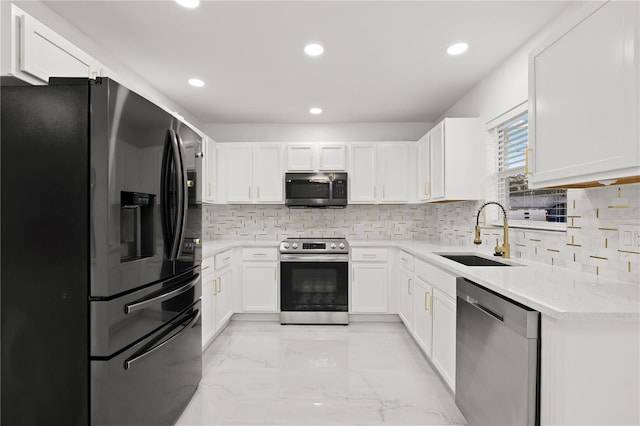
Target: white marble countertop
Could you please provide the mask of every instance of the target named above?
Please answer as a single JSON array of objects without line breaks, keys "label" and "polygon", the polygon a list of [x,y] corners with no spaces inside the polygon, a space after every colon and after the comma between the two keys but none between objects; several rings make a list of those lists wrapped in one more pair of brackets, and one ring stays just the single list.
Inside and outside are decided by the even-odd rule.
[{"label": "white marble countertop", "polygon": [[[426,242],[397,240],[393,241],[367,241],[349,240],[350,247],[392,247],[404,250],[425,261],[451,274],[464,277],[478,284],[541,312],[549,317],[566,320],[640,320],[640,285],[621,282],[542,263],[522,259],[496,260],[517,265],[510,267],[490,267],[466,266],[440,256],[436,253],[466,253],[492,257],[486,247],[464,247],[440,245]],[[203,244],[203,257],[210,257],[221,251],[235,247],[278,247],[280,241],[223,240]]]}]

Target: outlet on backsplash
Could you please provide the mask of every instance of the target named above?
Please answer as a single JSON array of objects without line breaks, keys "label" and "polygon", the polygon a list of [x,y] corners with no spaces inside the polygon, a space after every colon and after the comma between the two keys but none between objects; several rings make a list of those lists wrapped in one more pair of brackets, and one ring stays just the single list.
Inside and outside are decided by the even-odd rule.
[{"label": "outlet on backsplash", "polygon": [[619,230],[619,244],[621,249],[636,249],[640,248],[640,231],[637,225],[620,225]]}]

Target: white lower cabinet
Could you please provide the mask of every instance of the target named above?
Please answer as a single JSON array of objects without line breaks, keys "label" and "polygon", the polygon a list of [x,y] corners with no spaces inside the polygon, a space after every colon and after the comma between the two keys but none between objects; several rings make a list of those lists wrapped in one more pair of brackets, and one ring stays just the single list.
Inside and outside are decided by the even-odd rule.
[{"label": "white lower cabinet", "polygon": [[220,329],[231,317],[233,313],[233,270],[231,266],[227,266],[221,270],[216,272],[216,276],[214,292],[214,296],[215,312],[214,317],[216,330]]},{"label": "white lower cabinet", "polygon": [[233,275],[233,255],[231,250],[226,251],[218,254],[214,258],[204,259],[202,263],[202,285],[201,308],[202,344],[203,350],[212,340],[218,331],[223,328],[230,319],[233,313],[234,288]]},{"label": "white lower cabinet", "polygon": [[399,272],[400,298],[400,304],[399,315],[402,320],[409,331],[413,333],[413,283],[414,279],[412,273],[400,267]]},{"label": "white lower cabinet", "polygon": [[243,250],[242,287],[241,308],[243,312],[278,312],[278,273],[277,248],[248,248]]},{"label": "white lower cabinet", "polygon": [[433,291],[433,299],[431,307],[433,318],[433,341],[432,361],[452,390],[455,390],[456,344],[456,301],[436,288]]},{"label": "white lower cabinet", "polygon": [[409,331],[425,354],[431,361],[451,389],[455,392],[456,334],[456,277],[428,263],[418,259],[415,260],[415,276],[405,269],[402,257],[401,258],[399,268],[400,283],[400,316]]},{"label": "white lower cabinet", "polygon": [[416,278],[413,296],[414,326],[414,336],[418,344],[429,358],[432,354],[432,338],[433,310],[432,306],[433,300],[433,287],[419,278]]},{"label": "white lower cabinet", "polygon": [[386,262],[352,262],[351,301],[351,312],[356,313],[384,313],[388,312],[387,288],[388,286],[387,274],[388,268]]},{"label": "white lower cabinet", "polygon": [[202,285],[201,308],[202,348],[206,347],[215,334],[215,325],[214,321],[215,313],[214,294],[216,277],[212,265],[205,260],[202,264]]}]

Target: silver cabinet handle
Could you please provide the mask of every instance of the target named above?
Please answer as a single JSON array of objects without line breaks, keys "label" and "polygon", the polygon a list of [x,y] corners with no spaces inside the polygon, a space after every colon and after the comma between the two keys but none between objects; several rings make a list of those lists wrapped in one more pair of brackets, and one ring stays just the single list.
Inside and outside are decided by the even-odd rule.
[{"label": "silver cabinet handle", "polygon": [[147,305],[159,302],[172,298],[185,292],[194,287],[200,278],[199,273],[193,279],[182,286],[176,289],[147,299],[137,300],[124,305],[124,313],[127,314],[140,310],[147,306]]}]

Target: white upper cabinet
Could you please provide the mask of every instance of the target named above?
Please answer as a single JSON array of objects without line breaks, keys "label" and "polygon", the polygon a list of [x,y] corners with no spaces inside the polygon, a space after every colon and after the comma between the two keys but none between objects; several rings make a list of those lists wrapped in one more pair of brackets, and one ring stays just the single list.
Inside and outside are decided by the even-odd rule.
[{"label": "white upper cabinet", "polygon": [[348,179],[349,189],[349,203],[371,203],[377,201],[376,155],[376,146],[373,144],[366,145],[355,145],[351,146],[350,164]]},{"label": "white upper cabinet", "polygon": [[484,199],[484,148],[481,137],[480,121],[476,118],[445,118],[419,140],[417,145],[418,155],[418,168],[417,197],[418,201],[446,201]]},{"label": "white upper cabinet", "polygon": [[255,202],[267,202],[280,203],[284,202],[283,191],[284,180],[282,166],[282,147],[279,145],[271,145],[267,146],[255,145],[253,149],[253,185],[255,193],[253,195]]},{"label": "white upper cabinet", "polygon": [[103,74],[103,65],[42,23],[12,4],[11,11],[12,25],[11,38],[11,56],[9,69],[2,69],[3,74],[9,74],[33,84],[47,84],[49,77],[83,77],[94,78]]},{"label": "white upper cabinet", "polygon": [[398,143],[396,144],[386,144],[381,146],[378,153],[381,157],[380,166],[382,175],[379,179],[379,184],[382,186],[380,202],[409,202],[409,181],[410,145],[407,143]]},{"label": "white upper cabinet", "polygon": [[204,163],[203,172],[204,176],[203,179],[202,198],[204,203],[215,203],[217,199],[218,188],[217,187],[218,183],[217,172],[217,157],[216,144],[214,140],[208,137],[205,137],[204,144]]},{"label": "white upper cabinet", "polygon": [[[444,127],[446,122],[441,122],[435,126],[429,134],[430,171],[429,192],[430,198],[436,200],[445,198],[445,138]],[[450,149],[449,155],[454,156],[464,156],[467,154],[463,151],[456,151]],[[450,136],[451,141],[449,142],[452,146],[454,142]],[[452,196],[454,192],[452,188],[450,196]],[[459,173],[464,170],[458,170]],[[453,186],[454,182],[449,185]]]},{"label": "white upper cabinet", "polygon": [[349,202],[356,204],[393,203],[406,203],[412,201],[410,194],[414,193],[415,168],[410,160],[415,149],[415,143],[399,142],[380,144],[355,144],[351,146],[349,176]]},{"label": "white upper cabinet", "polygon": [[619,178],[621,183],[640,180],[640,35],[639,24],[640,6],[638,2],[613,1],[603,4],[589,1],[580,12],[559,25],[547,41],[532,51],[529,57],[529,96],[530,148],[528,155],[529,182],[532,187],[559,186],[590,186],[601,180]]},{"label": "white upper cabinet", "polygon": [[226,192],[224,201],[228,203],[246,204],[259,203],[268,203],[279,204],[284,202],[283,190],[284,186],[282,155],[282,144],[223,143],[219,144],[218,167],[221,181]]},{"label": "white upper cabinet", "polygon": [[425,134],[422,138],[418,140],[417,145],[418,168],[417,171],[418,180],[417,189],[417,201],[422,202],[430,200],[430,189],[429,187],[430,175],[429,134]]},{"label": "white upper cabinet", "polygon": [[342,171],[346,170],[346,149],[345,145],[318,145],[319,159],[319,171]]},{"label": "white upper cabinet", "polygon": [[299,171],[342,171],[346,170],[346,148],[344,144],[313,144],[291,144],[287,146],[287,170],[292,172]]},{"label": "white upper cabinet", "polygon": [[224,149],[219,157],[224,185],[226,192],[225,200],[229,203],[253,203],[253,155],[252,146],[246,145],[225,144]]},{"label": "white upper cabinet", "polygon": [[315,147],[311,145],[287,145],[287,171],[314,171],[314,161]]}]

